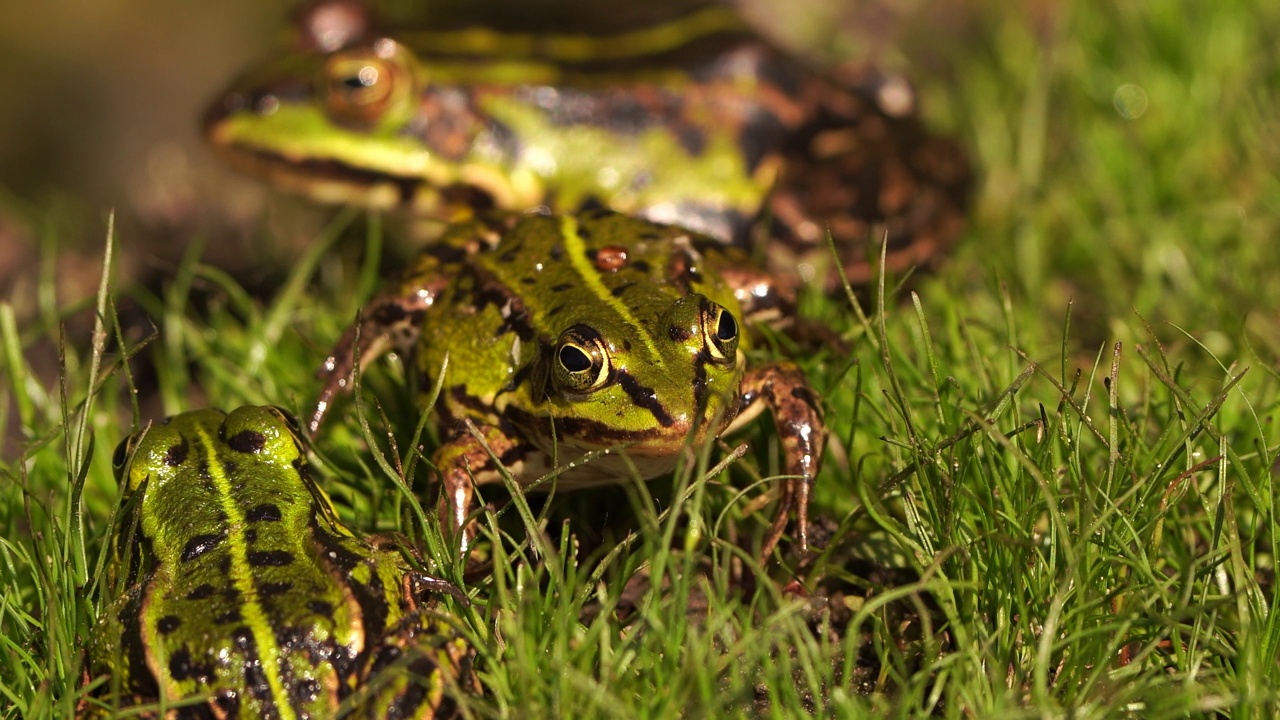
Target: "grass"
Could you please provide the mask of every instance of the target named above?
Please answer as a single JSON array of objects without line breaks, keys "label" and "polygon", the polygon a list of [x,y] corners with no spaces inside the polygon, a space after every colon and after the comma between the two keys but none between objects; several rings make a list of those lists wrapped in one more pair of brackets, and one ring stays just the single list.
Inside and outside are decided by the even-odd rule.
[{"label": "grass", "polygon": [[[725,453],[715,448],[673,478],[613,493],[608,519],[582,512],[601,500],[564,495],[548,505],[517,503],[490,527],[493,576],[467,587],[477,600],[468,613],[488,695],[466,705],[478,717],[863,716],[1029,717],[1186,716],[1273,717],[1280,709],[1280,621],[1274,611],[1277,528],[1274,470],[1278,452],[1280,256],[1273,248],[1280,202],[1274,122],[1280,69],[1271,60],[1280,10],[1262,3],[1109,3],[1091,0],[1032,13],[981,4],[946,76],[920,79],[929,110],[967,142],[983,175],[967,237],[939,275],[913,279],[914,294],[886,285],[865,308],[866,322],[842,301],[807,297],[804,311],[847,331],[854,364],[828,353],[802,359],[825,400],[836,446],[818,485],[814,515],[822,519],[824,553],[804,568],[785,554],[754,594],[729,587],[745,557],[735,546],[761,534],[767,515],[745,516],[738,493],[777,466],[767,421],[727,443],[750,442],[749,456],[709,482],[699,480]],[[293,266],[276,295],[259,301],[193,251],[158,294],[105,284],[95,304],[59,305],[52,271],[43,273],[38,312],[20,322],[10,304],[0,305],[6,452],[0,472],[0,706],[5,717],[68,716],[75,709],[115,491],[109,452],[129,431],[163,415],[206,404],[275,403],[301,411],[314,390],[312,368],[375,282],[370,268],[339,265],[325,238]],[[418,414],[390,371],[367,375],[367,433],[348,404],[316,448],[329,489],[348,524],[365,532],[398,527],[430,537],[397,487]],[[459,562],[428,541],[440,573],[457,578]],[[601,533],[616,517],[634,517],[635,536]],[[118,239],[113,253],[130,253],[129,237]],[[806,593],[780,589],[794,578]]]}]

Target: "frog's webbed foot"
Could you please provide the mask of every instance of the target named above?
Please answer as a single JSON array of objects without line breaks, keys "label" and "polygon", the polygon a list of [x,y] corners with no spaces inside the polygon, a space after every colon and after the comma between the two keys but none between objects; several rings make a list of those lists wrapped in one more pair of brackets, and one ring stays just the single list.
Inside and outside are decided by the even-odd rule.
[{"label": "frog's webbed foot", "polygon": [[406,352],[413,348],[419,336],[425,311],[430,305],[433,294],[416,293],[405,295],[384,295],[377,298],[362,311],[355,324],[344,333],[316,375],[323,383],[307,425],[309,434],[315,435],[337,395],[349,390],[354,378],[357,360],[361,369],[393,347]]},{"label": "frog's webbed foot", "polygon": [[742,382],[742,411],[734,423],[735,427],[750,420],[766,407],[772,412],[783,447],[786,478],[782,482],[776,515],[765,537],[760,552],[762,561],[768,557],[783,535],[793,511],[796,519],[796,534],[800,551],[807,552],[809,531],[808,510],[812,485],[821,465],[827,434],[820,402],[800,368],[796,364],[784,361],[766,364],[748,371]]}]

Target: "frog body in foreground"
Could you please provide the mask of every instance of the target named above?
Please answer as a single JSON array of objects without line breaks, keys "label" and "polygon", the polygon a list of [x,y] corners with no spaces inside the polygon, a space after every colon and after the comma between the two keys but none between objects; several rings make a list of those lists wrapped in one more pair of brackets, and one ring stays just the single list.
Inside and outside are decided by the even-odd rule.
[{"label": "frog body in foreground", "polygon": [[670,473],[689,448],[737,428],[766,408],[774,415],[783,449],[783,476],[776,516],[762,543],[762,555],[770,553],[794,512],[799,547],[806,548],[808,493],[820,466],[826,435],[820,401],[795,363],[778,361],[748,368],[741,321],[754,322],[788,309],[791,299],[770,286],[768,275],[752,266],[741,252],[686,229],[602,210],[575,216],[496,214],[457,224],[425,249],[405,276],[365,308],[358,331],[349,331],[321,371],[326,383],[310,426],[313,431],[352,375],[356,356],[363,362],[392,347],[413,356],[420,390],[442,389],[434,411],[446,440],[432,460],[442,475],[441,513],[449,528],[465,528],[474,485],[499,481],[502,467],[525,487],[554,472],[554,486],[563,490]]},{"label": "frog body in foreground", "polygon": [[694,2],[676,16],[608,32],[494,29],[493,24],[451,24],[422,10],[384,18],[352,0],[327,0],[303,13],[298,48],[246,75],[207,112],[204,129],[214,148],[237,167],[320,201],[406,211],[448,221],[473,211],[546,209],[567,214],[599,206],[687,227],[746,248],[766,237],[765,262],[774,275],[838,285],[825,240],[829,230],[848,280],[858,286],[873,277],[881,241],[887,241],[886,267],[894,272],[933,262],[961,232],[971,172],[956,145],[927,133],[914,111],[914,93],[899,79],[867,73],[876,80],[843,83],[812,69],[764,40],[724,5]]},{"label": "frog body in foreground", "polygon": [[104,609],[93,637],[91,671],[112,675],[104,687],[129,704],[163,702],[177,717],[335,717],[453,717],[457,708],[447,688],[469,684],[471,651],[457,630],[426,607],[438,591],[463,597],[455,587],[412,569],[396,536],[357,538],[339,521],[328,498],[312,478],[294,422],[275,407],[242,407],[228,414],[208,409],[177,415],[122,442],[115,457],[126,509],[119,523],[111,572],[128,588]]}]

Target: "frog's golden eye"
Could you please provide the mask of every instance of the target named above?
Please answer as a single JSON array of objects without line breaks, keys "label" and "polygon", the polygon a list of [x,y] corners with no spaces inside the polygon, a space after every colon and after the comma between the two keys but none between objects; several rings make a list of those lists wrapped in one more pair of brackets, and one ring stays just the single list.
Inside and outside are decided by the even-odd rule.
[{"label": "frog's golden eye", "polygon": [[324,70],[325,84],[324,92],[326,109],[331,119],[338,124],[359,129],[372,129],[390,117],[397,116],[413,94],[413,70],[401,46],[388,39],[377,40],[372,46],[335,53],[327,59]]},{"label": "frog's golden eye", "polygon": [[712,361],[721,364],[729,364],[735,361],[739,337],[739,330],[737,322],[732,313],[722,306],[712,304],[702,312],[701,321],[707,352]]},{"label": "frog's golden eye", "polygon": [[612,362],[604,341],[594,329],[581,325],[577,325],[564,332],[556,346],[554,362],[554,378],[562,389],[574,393],[592,392],[608,385],[612,379]]}]

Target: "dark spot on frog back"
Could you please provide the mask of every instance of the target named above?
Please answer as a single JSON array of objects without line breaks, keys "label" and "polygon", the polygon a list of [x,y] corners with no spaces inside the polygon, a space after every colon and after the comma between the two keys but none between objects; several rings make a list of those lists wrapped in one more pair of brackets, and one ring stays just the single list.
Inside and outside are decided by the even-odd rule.
[{"label": "dark spot on frog back", "polygon": [[212,584],[204,583],[189,591],[186,597],[189,600],[203,600],[212,597],[217,593],[216,589]]},{"label": "dark spot on frog back", "polygon": [[219,691],[214,700],[214,704],[222,714],[221,717],[239,717],[240,699],[238,693],[232,690],[224,690]]},{"label": "dark spot on frog back", "polygon": [[304,707],[315,702],[319,695],[322,687],[317,679],[304,679],[292,683],[290,689],[290,694],[292,702],[295,706]]},{"label": "dark spot on frog back", "polygon": [[164,463],[169,467],[178,467],[185,463],[189,455],[190,445],[184,437],[180,442],[173,445],[167,450],[164,459]]},{"label": "dark spot on frog back", "polygon": [[156,629],[160,635],[167,635],[171,633],[182,625],[182,621],[179,617],[171,615],[165,615],[157,620]]},{"label": "dark spot on frog back", "polygon": [[171,654],[169,662],[169,673],[173,680],[180,682],[184,680],[194,680],[200,684],[208,684],[213,678],[213,665],[208,663],[202,664],[194,661],[188,648],[180,647]]},{"label": "dark spot on frog back", "polygon": [[215,549],[225,537],[225,533],[218,533],[216,534],[205,534],[193,536],[185,545],[179,560],[185,563],[193,560]]},{"label": "dark spot on frog back", "polygon": [[681,122],[674,126],[676,139],[683,149],[692,157],[698,157],[705,151],[707,144],[707,139],[705,131],[695,125]]},{"label": "dark spot on frog back", "polygon": [[213,619],[214,624],[223,625],[239,622],[243,618],[239,607],[233,607],[223,613],[216,616]]},{"label": "dark spot on frog back", "polygon": [[498,255],[498,259],[501,263],[508,264],[514,262],[520,255],[524,248],[523,241],[516,241],[504,248],[502,252]]},{"label": "dark spot on frog back", "polygon": [[259,597],[264,598],[288,592],[293,589],[294,585],[291,581],[282,581],[278,582],[269,582],[260,584],[257,589]]},{"label": "dark spot on frog back", "polygon": [[270,503],[263,503],[251,509],[246,515],[246,521],[251,523],[280,521],[282,517],[281,511],[277,505]]},{"label": "dark spot on frog back", "polygon": [[230,448],[238,452],[252,454],[256,454],[260,452],[265,448],[266,442],[265,436],[260,432],[253,430],[244,430],[226,439],[227,443]]},{"label": "dark spot on frog back", "polygon": [[269,551],[252,551],[248,553],[247,558],[249,564],[254,567],[286,567],[294,562],[294,555],[288,551],[276,550]]}]

